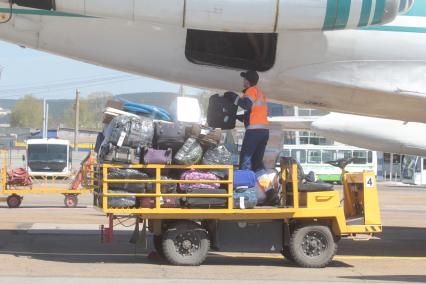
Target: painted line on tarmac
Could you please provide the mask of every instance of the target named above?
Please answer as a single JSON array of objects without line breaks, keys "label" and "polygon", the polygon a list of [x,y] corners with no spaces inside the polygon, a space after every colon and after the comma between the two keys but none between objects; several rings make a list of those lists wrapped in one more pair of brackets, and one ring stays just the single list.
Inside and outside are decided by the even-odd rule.
[{"label": "painted line on tarmac", "polygon": [[[333,258],[336,260],[393,260],[426,260],[426,256],[390,256],[358,256],[342,255],[338,255]],[[232,255],[224,254],[211,254],[213,255],[209,255],[209,257],[214,257],[221,258],[219,257],[241,258],[252,258],[275,259],[283,259],[284,257],[280,255],[260,255],[254,254],[250,255],[246,255],[230,254]]]}]

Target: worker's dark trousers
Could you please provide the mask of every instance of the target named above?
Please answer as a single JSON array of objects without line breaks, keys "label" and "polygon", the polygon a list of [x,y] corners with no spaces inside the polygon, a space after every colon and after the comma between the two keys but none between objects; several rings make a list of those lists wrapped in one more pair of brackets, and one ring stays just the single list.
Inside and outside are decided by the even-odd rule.
[{"label": "worker's dark trousers", "polygon": [[265,168],[264,167],[263,160],[265,151],[269,138],[269,129],[251,129],[246,131],[244,138],[240,155],[240,170],[250,170],[257,171]]}]

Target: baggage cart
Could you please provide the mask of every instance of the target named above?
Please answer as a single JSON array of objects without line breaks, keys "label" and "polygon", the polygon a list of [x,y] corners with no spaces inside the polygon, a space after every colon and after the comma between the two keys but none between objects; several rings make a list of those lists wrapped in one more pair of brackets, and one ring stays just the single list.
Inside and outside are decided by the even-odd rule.
[{"label": "baggage cart", "polygon": [[9,208],[17,208],[21,206],[24,196],[31,194],[43,195],[60,194],[64,195],[64,203],[65,207],[76,207],[78,204],[78,196],[81,194],[90,194],[93,190],[93,169],[94,157],[92,152],[82,163],[80,170],[77,174],[69,175],[43,175],[29,176],[29,182],[28,179],[25,183],[17,184],[9,181],[7,163],[4,161],[1,171],[1,182],[0,195],[4,196],[0,198],[0,201],[5,201]]},{"label": "baggage cart", "polygon": [[[316,188],[312,184],[308,190],[299,191],[303,186],[298,179],[297,164],[284,158],[281,162],[281,184],[280,205],[276,207],[256,207],[252,209],[235,209],[233,201],[233,166],[217,166],[134,165],[128,166],[103,164],[95,167],[94,206],[106,214],[109,219],[109,227],[102,227],[102,237],[104,241],[112,241],[114,221],[117,216],[135,217],[137,221],[134,236],[142,234],[147,230],[153,235],[154,246],[158,253],[163,256],[171,263],[177,265],[200,265],[207,258],[209,250],[241,252],[280,252],[288,259],[303,267],[319,268],[327,266],[332,260],[337,250],[337,245],[342,236],[354,237],[358,234],[372,235],[382,231],[375,176],[373,172],[355,173],[344,173],[343,203],[339,192],[323,186]],[[228,190],[226,194],[161,194],[161,185],[165,183],[217,183],[217,181],[199,180],[201,181],[161,180],[164,171],[188,169],[210,170],[227,170],[227,179],[218,181]],[[226,207],[211,209],[180,208],[165,208],[162,204],[162,199],[167,197],[184,198],[194,197],[213,198],[221,197],[228,200]],[[124,168],[147,170],[155,172],[155,178],[148,180],[114,180],[108,178],[108,171],[113,168]],[[108,192],[108,187],[114,183],[141,183],[155,183],[155,193],[128,194]],[[149,208],[142,208],[137,206],[117,208],[108,205],[108,198],[122,196],[155,199],[154,205]],[[142,224],[142,233],[138,230]]]}]

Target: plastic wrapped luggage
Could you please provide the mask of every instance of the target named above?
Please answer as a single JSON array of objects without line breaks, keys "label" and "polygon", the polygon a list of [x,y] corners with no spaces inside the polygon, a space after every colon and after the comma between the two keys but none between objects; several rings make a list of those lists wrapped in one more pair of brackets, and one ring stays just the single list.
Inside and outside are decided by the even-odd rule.
[{"label": "plastic wrapped luggage", "polygon": [[207,114],[207,122],[210,127],[216,128],[220,128],[224,130],[229,129],[234,129],[236,125],[236,117],[238,106],[237,106],[227,98],[218,94],[214,94],[216,95],[211,96],[209,100],[209,104]]},{"label": "plastic wrapped luggage", "polygon": [[[196,170],[191,170],[184,172],[181,176],[180,180],[201,180],[218,181],[219,179],[215,174],[207,172],[204,172]],[[215,190],[220,188],[220,184],[218,183],[208,183],[210,184],[204,183],[181,183],[179,186],[180,190],[184,192],[190,192],[191,190],[198,189],[206,189]]]},{"label": "plastic wrapped luggage", "polygon": [[95,153],[99,153],[99,151],[103,142],[105,139],[105,137],[103,133],[101,132],[99,132],[97,136],[97,137],[94,150]]},{"label": "plastic wrapped luggage", "polygon": [[159,150],[151,148],[144,148],[142,151],[142,160],[143,164],[155,164],[168,165],[172,163],[172,151],[171,149],[165,150]]},{"label": "plastic wrapped luggage", "polygon": [[246,187],[251,188],[255,187],[257,182],[255,173],[253,171],[243,170],[234,170],[234,175],[233,184],[234,188],[242,187]]},{"label": "plastic wrapped luggage", "polygon": [[210,149],[206,151],[203,157],[202,164],[207,165],[229,165],[231,159],[231,155],[232,155],[224,145],[220,145],[220,146]]},{"label": "plastic wrapped luggage", "polygon": [[203,150],[201,146],[198,141],[194,138],[188,138],[182,147],[176,154],[173,160],[177,163],[175,164],[184,165],[193,165],[199,163],[202,158],[203,154]]},{"label": "plastic wrapped luggage", "polygon": [[[108,197],[108,208],[125,208],[136,207],[137,201],[136,197],[134,196],[119,196],[115,197]],[[129,193],[125,191],[115,190],[110,190],[107,192],[115,194],[127,194]]]},{"label": "plastic wrapped luggage", "polygon": [[148,118],[140,118],[131,116],[121,115],[113,119],[106,130],[105,137],[106,142],[112,143],[115,146],[123,146],[135,148],[143,146],[147,146],[148,147],[152,146],[153,139],[154,133],[154,124],[152,120]]},{"label": "plastic wrapped luggage", "polygon": [[[209,197],[209,198],[205,197],[195,198],[184,197],[180,199],[181,207],[194,208],[206,209],[215,208],[227,208],[227,198],[214,198]],[[188,193],[197,194],[227,194],[227,190],[218,188],[217,189],[201,188],[193,188],[186,192]]]},{"label": "plastic wrapped luggage", "polygon": [[98,154],[98,160],[101,162],[107,162],[125,164],[140,164],[141,160],[141,149],[139,148],[134,149],[129,147],[122,147],[114,146],[110,143],[105,143],[101,145],[100,150]]},{"label": "plastic wrapped luggage", "polygon": [[[135,169],[122,169],[110,168],[108,174],[108,179],[115,180],[121,179],[140,180],[147,180],[149,179],[148,175],[139,171]],[[145,193],[148,187],[146,183],[140,182],[142,183],[109,183],[109,189],[114,190],[119,190],[127,192],[136,193]]]},{"label": "plastic wrapped luggage", "polygon": [[233,195],[234,204],[234,208],[245,209],[249,209],[253,208],[257,205],[258,201],[257,196],[257,188],[255,187],[253,188],[241,187],[235,189]]},{"label": "plastic wrapped luggage", "polygon": [[[202,164],[205,165],[229,165],[231,161],[231,157],[232,155],[224,145],[222,145],[215,148],[210,149],[206,151],[203,157]],[[225,178],[228,174],[228,170],[224,169],[226,170],[212,170],[211,172],[222,178]]]},{"label": "plastic wrapped luggage", "polygon": [[174,123],[156,122],[155,127],[155,144],[156,148],[166,150],[170,148],[175,152],[181,148],[185,142],[186,136],[186,130],[185,126],[179,123]]}]

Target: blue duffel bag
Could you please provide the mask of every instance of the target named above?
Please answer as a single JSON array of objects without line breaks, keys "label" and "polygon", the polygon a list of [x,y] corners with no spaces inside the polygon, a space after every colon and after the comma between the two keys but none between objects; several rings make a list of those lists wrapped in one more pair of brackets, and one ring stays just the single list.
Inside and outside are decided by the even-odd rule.
[{"label": "blue duffel bag", "polygon": [[242,187],[244,188],[238,188],[234,190],[233,196],[234,204],[234,208],[245,209],[249,209],[254,208],[257,204],[258,200],[257,199],[257,191],[256,187],[250,188]]},{"label": "blue duffel bag", "polygon": [[235,170],[234,172],[233,185],[234,189],[239,187],[243,187],[252,188],[256,186],[257,181],[255,173],[253,171],[243,170]]}]

